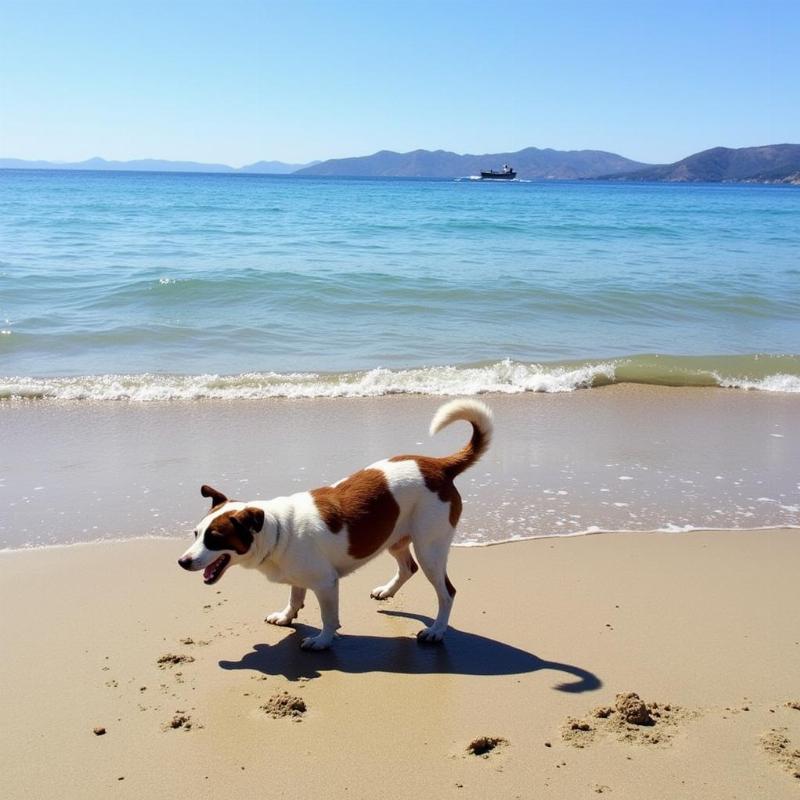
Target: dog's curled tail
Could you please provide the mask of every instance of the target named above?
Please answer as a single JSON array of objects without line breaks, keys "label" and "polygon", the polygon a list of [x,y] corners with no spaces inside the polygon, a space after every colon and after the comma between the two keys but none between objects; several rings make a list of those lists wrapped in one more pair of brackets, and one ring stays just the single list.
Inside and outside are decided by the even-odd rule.
[{"label": "dog's curled tail", "polygon": [[430,435],[432,436],[456,420],[463,420],[471,423],[473,431],[470,441],[460,450],[452,455],[441,459],[446,472],[451,479],[477,462],[489,447],[493,430],[493,414],[489,407],[480,401],[469,399],[457,399],[442,405],[435,414],[430,426]]}]

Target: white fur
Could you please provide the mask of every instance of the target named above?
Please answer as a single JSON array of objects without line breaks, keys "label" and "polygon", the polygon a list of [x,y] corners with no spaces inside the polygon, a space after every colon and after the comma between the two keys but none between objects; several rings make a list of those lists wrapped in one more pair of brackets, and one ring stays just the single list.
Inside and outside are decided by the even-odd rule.
[{"label": "white fur", "polygon": [[493,431],[493,414],[490,408],[480,401],[469,399],[456,399],[441,406],[435,414],[430,426],[429,432],[431,437],[456,420],[463,420],[475,424],[485,437],[488,447]]},{"label": "white fur", "polygon": [[[391,597],[413,574],[413,562],[405,540],[409,539],[422,569],[436,590],[439,607],[434,623],[420,632],[419,638],[426,641],[440,641],[446,630],[453,601],[446,584],[446,567],[449,548],[456,528],[449,521],[450,503],[441,501],[426,485],[417,463],[412,460],[393,461],[383,460],[369,466],[382,472],[401,511],[390,536],[380,549],[365,559],[355,559],[348,553],[349,537],[346,528],[334,534],[324,522],[309,491],[265,501],[228,502],[204,518],[197,529],[197,539],[180,560],[191,562],[187,569],[202,569],[218,559],[221,551],[210,551],[203,544],[204,532],[215,517],[222,513],[256,507],[264,512],[264,526],[254,534],[253,544],[243,556],[230,551],[231,563],[259,570],[271,581],[291,585],[290,597],[286,607],[267,616],[265,621],[277,625],[290,625],[302,607],[307,589],[311,589],[319,601],[323,625],[319,635],[304,639],[300,645],[305,649],[325,649],[331,644],[339,627],[338,606],[338,581],[383,551],[400,543],[393,553],[399,570],[388,583],[373,590],[372,595],[376,600]],[[487,438],[492,430],[492,412],[483,404],[473,400],[456,400],[443,405],[437,412],[431,425],[431,434],[459,419],[475,423]]]}]

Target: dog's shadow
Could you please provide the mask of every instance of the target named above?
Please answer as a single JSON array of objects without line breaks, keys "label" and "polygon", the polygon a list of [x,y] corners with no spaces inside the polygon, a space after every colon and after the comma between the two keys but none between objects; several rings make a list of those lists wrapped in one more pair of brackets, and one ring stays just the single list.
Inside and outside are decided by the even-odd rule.
[{"label": "dog's shadow", "polygon": [[[559,691],[577,693],[596,690],[602,686],[601,680],[590,671],[574,665],[544,660],[531,653],[489,638],[450,627],[442,644],[424,644],[405,636],[388,637],[348,635],[338,638],[330,650],[319,652],[304,652],[299,647],[299,640],[318,631],[302,624],[295,624],[295,635],[287,636],[274,645],[255,644],[252,652],[246,654],[238,661],[219,661],[220,667],[227,670],[252,670],[268,675],[282,675],[290,680],[318,678],[325,670],[357,674],[375,672],[407,674],[513,675],[551,670],[574,676],[578,680],[557,684],[554,688]],[[423,616],[399,611],[381,610],[382,615],[418,620],[428,626],[432,620]]]}]

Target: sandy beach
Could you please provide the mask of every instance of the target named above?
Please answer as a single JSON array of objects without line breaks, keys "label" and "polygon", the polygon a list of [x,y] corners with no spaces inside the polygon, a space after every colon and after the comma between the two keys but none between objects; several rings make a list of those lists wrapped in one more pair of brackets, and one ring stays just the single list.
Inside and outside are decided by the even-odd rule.
[{"label": "sandy beach", "polygon": [[[177,568],[180,541],[145,540],[2,553],[2,736],[4,798],[180,797],[431,797],[576,798],[605,794],[617,798],[795,798],[800,784],[800,628],[797,621],[797,569],[800,541],[795,530],[675,534],[613,534],[453,549],[450,572],[459,591],[447,640],[442,647],[420,646],[413,637],[434,605],[429,585],[416,578],[392,601],[377,603],[367,595],[392,567],[384,555],[342,583],[342,637],[330,653],[301,652],[297,640],[320,621],[313,600],[302,612],[295,630],[270,627],[261,620],[284,601],[284,589],[243,570],[232,571],[214,588]],[[626,724],[614,709],[617,693],[636,692],[649,706],[650,725]],[[468,752],[469,744],[482,736],[503,740],[482,756]]]},{"label": "sandy beach", "polygon": [[[463,424],[429,440],[426,427],[441,397],[401,397],[349,400],[158,403],[10,403],[0,406],[5,448],[16,456],[0,474],[5,510],[0,526],[6,550],[0,551],[2,621],[3,797],[16,798],[350,797],[573,798],[605,794],[617,798],[789,798],[800,788],[800,627],[797,621],[800,539],[796,525],[798,395],[619,386],[564,395],[490,396],[498,433],[485,460],[458,479],[466,504],[458,536],[461,543],[544,534],[545,538],[452,550],[449,573],[459,593],[444,646],[420,646],[415,637],[434,609],[433,591],[418,575],[390,602],[373,602],[368,592],[389,577],[394,562],[383,555],[342,582],[342,635],[330,653],[302,653],[298,641],[319,625],[317,602],[310,598],[293,631],[269,626],[263,618],[285,603],[286,588],[235,568],[211,588],[176,564],[207,504],[197,491],[204,481],[244,498],[270,497],[330,482],[380,457],[399,452],[450,453],[464,442]],[[551,536],[618,522],[629,532],[566,537]],[[723,530],[677,532],[710,521]]]}]

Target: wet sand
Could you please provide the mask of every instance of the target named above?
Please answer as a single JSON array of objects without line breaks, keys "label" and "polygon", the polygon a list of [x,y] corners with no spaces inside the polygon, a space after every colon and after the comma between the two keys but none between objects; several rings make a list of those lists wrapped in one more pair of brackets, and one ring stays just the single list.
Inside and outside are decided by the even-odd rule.
[{"label": "wet sand", "polygon": [[[232,570],[213,588],[174,563],[183,546],[177,541],[135,541],[0,553],[0,615],[3,788],[4,798],[215,798],[219,797],[574,798],[606,794],[615,798],[795,798],[799,789],[800,709],[800,635],[797,618],[800,537],[795,530],[742,533],[617,534],[534,541],[452,551],[450,573],[458,591],[448,638],[442,647],[419,646],[414,636],[434,607],[433,592],[419,574],[391,601],[376,603],[367,595],[393,569],[389,557],[381,557],[342,583],[342,636],[331,653],[300,652],[297,641],[319,623],[314,600],[301,612],[296,631],[267,626],[262,617],[283,604],[285,590],[250,572]],[[595,708],[616,709],[617,693],[636,692],[649,704],[653,726],[622,723],[619,710],[599,717]]]},{"label": "wet sand", "polygon": [[[197,490],[205,482],[241,499],[269,498],[332,482],[378,459],[403,452],[446,454],[461,446],[467,435],[465,425],[456,425],[430,440],[426,430],[443,397],[391,396],[372,399],[225,401],[158,403],[0,402],[4,458],[0,460],[0,496],[8,512],[0,516],[0,548],[145,535],[181,535],[192,528],[205,505]],[[482,462],[458,480],[465,502],[458,542],[483,542],[602,529],[746,528],[800,525],[800,395],[715,389],[686,389],[625,385],[564,394],[484,395],[496,414],[494,445]]]}]

